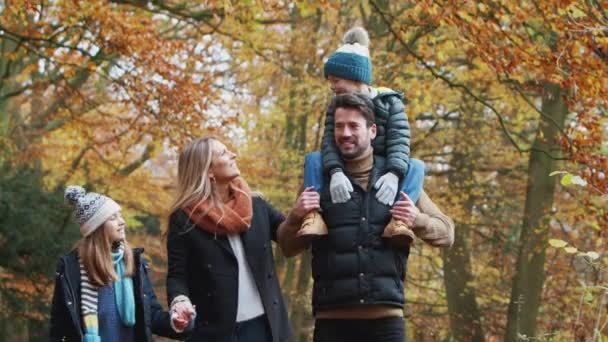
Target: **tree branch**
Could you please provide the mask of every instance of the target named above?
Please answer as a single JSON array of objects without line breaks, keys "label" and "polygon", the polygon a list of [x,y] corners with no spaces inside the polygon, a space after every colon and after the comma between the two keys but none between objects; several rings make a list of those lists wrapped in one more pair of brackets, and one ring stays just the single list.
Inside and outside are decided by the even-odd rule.
[{"label": "tree branch", "polygon": [[406,42],[402,39],[400,34],[393,29],[391,22],[381,10],[374,0],[369,2],[374,6],[393,35],[407,51],[409,53],[426,69],[435,77],[443,81],[451,88],[455,88],[462,89],[464,92],[489,109],[497,116],[501,127],[504,133],[510,142],[520,153],[527,152],[519,146],[512,136],[506,125],[504,118],[492,105],[474,93],[465,85],[451,81],[448,77],[437,72],[434,68],[427,64],[423,57],[419,55],[408,46]]}]

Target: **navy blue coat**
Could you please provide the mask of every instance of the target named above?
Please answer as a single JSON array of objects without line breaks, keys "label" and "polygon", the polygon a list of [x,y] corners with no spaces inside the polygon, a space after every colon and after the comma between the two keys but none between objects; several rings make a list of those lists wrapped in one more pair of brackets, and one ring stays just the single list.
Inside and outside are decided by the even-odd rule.
[{"label": "navy blue coat", "polygon": [[[327,181],[321,191],[321,205],[323,218],[328,228],[328,234],[315,239],[312,245],[312,269],[314,282],[313,291],[313,312],[328,309],[371,305],[369,304],[387,305],[402,308],[404,304],[404,281],[409,248],[403,249],[394,248],[389,239],[381,236],[391,217],[390,207],[377,201],[375,195],[377,190],[371,187],[369,192],[364,191],[356,182],[351,179],[354,190],[351,194],[352,199],[345,203],[332,203]],[[386,170],[384,157],[374,156],[374,165],[368,183],[373,184]]]},{"label": "navy blue coat", "polygon": [[[52,302],[49,341],[82,341],[84,327],[81,316],[80,287],[80,272],[77,251],[75,250],[60,258],[57,267],[54,293]],[[133,250],[134,256],[135,273],[133,277],[134,285],[136,310],[135,341],[150,342],[154,341],[151,334],[177,339],[185,339],[187,335],[175,333],[170,324],[170,317],[168,312],[163,310],[154,292],[147,274],[148,266],[141,256],[143,249],[137,248]]]},{"label": "navy blue coat", "polygon": [[[216,342],[229,341],[235,330],[238,298],[238,264],[227,237],[211,234],[193,224],[184,211],[179,210],[171,215],[167,240],[168,259],[167,294],[169,303],[179,295],[186,295],[197,308],[196,324],[192,336],[191,341],[212,341]],[[274,264],[271,241],[276,241],[278,227],[284,220],[284,216],[273,208],[261,197],[252,197],[253,215],[250,228],[241,235],[245,254],[262,301],[271,331],[273,342],[287,341],[291,331]]]}]

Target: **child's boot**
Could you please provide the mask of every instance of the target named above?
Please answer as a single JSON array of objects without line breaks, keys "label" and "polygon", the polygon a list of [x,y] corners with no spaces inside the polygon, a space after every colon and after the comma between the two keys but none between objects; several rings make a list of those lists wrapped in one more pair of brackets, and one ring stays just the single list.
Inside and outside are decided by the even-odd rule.
[{"label": "child's boot", "polygon": [[318,211],[314,210],[307,214],[304,218],[302,225],[299,231],[298,230],[298,235],[302,236],[303,235],[327,235],[328,233],[327,227],[321,215]]},{"label": "child's boot", "polygon": [[391,243],[399,247],[405,247],[409,245],[414,240],[415,236],[413,232],[403,221],[392,218],[388,225],[385,228],[382,236],[391,239]]}]

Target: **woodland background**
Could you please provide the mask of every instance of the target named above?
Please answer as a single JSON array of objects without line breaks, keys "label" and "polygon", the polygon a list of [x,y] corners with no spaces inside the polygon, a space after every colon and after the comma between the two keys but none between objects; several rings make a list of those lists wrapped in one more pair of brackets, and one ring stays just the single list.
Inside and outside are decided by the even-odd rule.
[{"label": "woodland background", "polygon": [[[237,151],[239,165],[248,182],[284,213],[291,207],[302,178],[303,155],[319,148],[325,109],[332,96],[322,73],[323,62],[339,45],[343,33],[354,25],[363,25],[370,32],[375,84],[404,92],[413,133],[413,155],[427,163],[425,190],[456,223],[456,240],[453,249],[432,249],[417,241],[410,256],[406,288],[407,339],[414,341],[608,341],[608,275],[607,271],[608,193],[608,2],[597,0],[486,1],[448,0],[396,1],[379,0],[327,1],[298,1],[62,0],[50,1],[4,0],[0,6],[0,339],[15,341],[45,341],[57,258],[72,247],[79,234],[62,199],[65,185],[79,184],[117,199],[127,215],[131,244],[143,246],[152,265],[156,291],[165,305],[164,277],[166,255],[160,235],[165,226],[174,182],[177,151],[191,139],[212,133]],[[312,327],[310,307],[310,254],[286,260],[276,249],[276,261],[295,333],[292,341],[310,341]]]}]

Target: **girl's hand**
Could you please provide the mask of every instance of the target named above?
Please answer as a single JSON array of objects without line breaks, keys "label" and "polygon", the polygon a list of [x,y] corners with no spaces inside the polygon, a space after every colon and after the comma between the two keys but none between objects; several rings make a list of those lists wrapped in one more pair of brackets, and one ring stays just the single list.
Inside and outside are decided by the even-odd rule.
[{"label": "girl's hand", "polygon": [[188,301],[182,301],[174,304],[171,310],[171,324],[175,331],[180,332],[184,331],[189,325],[191,320],[195,317],[196,313],[195,307]]}]

